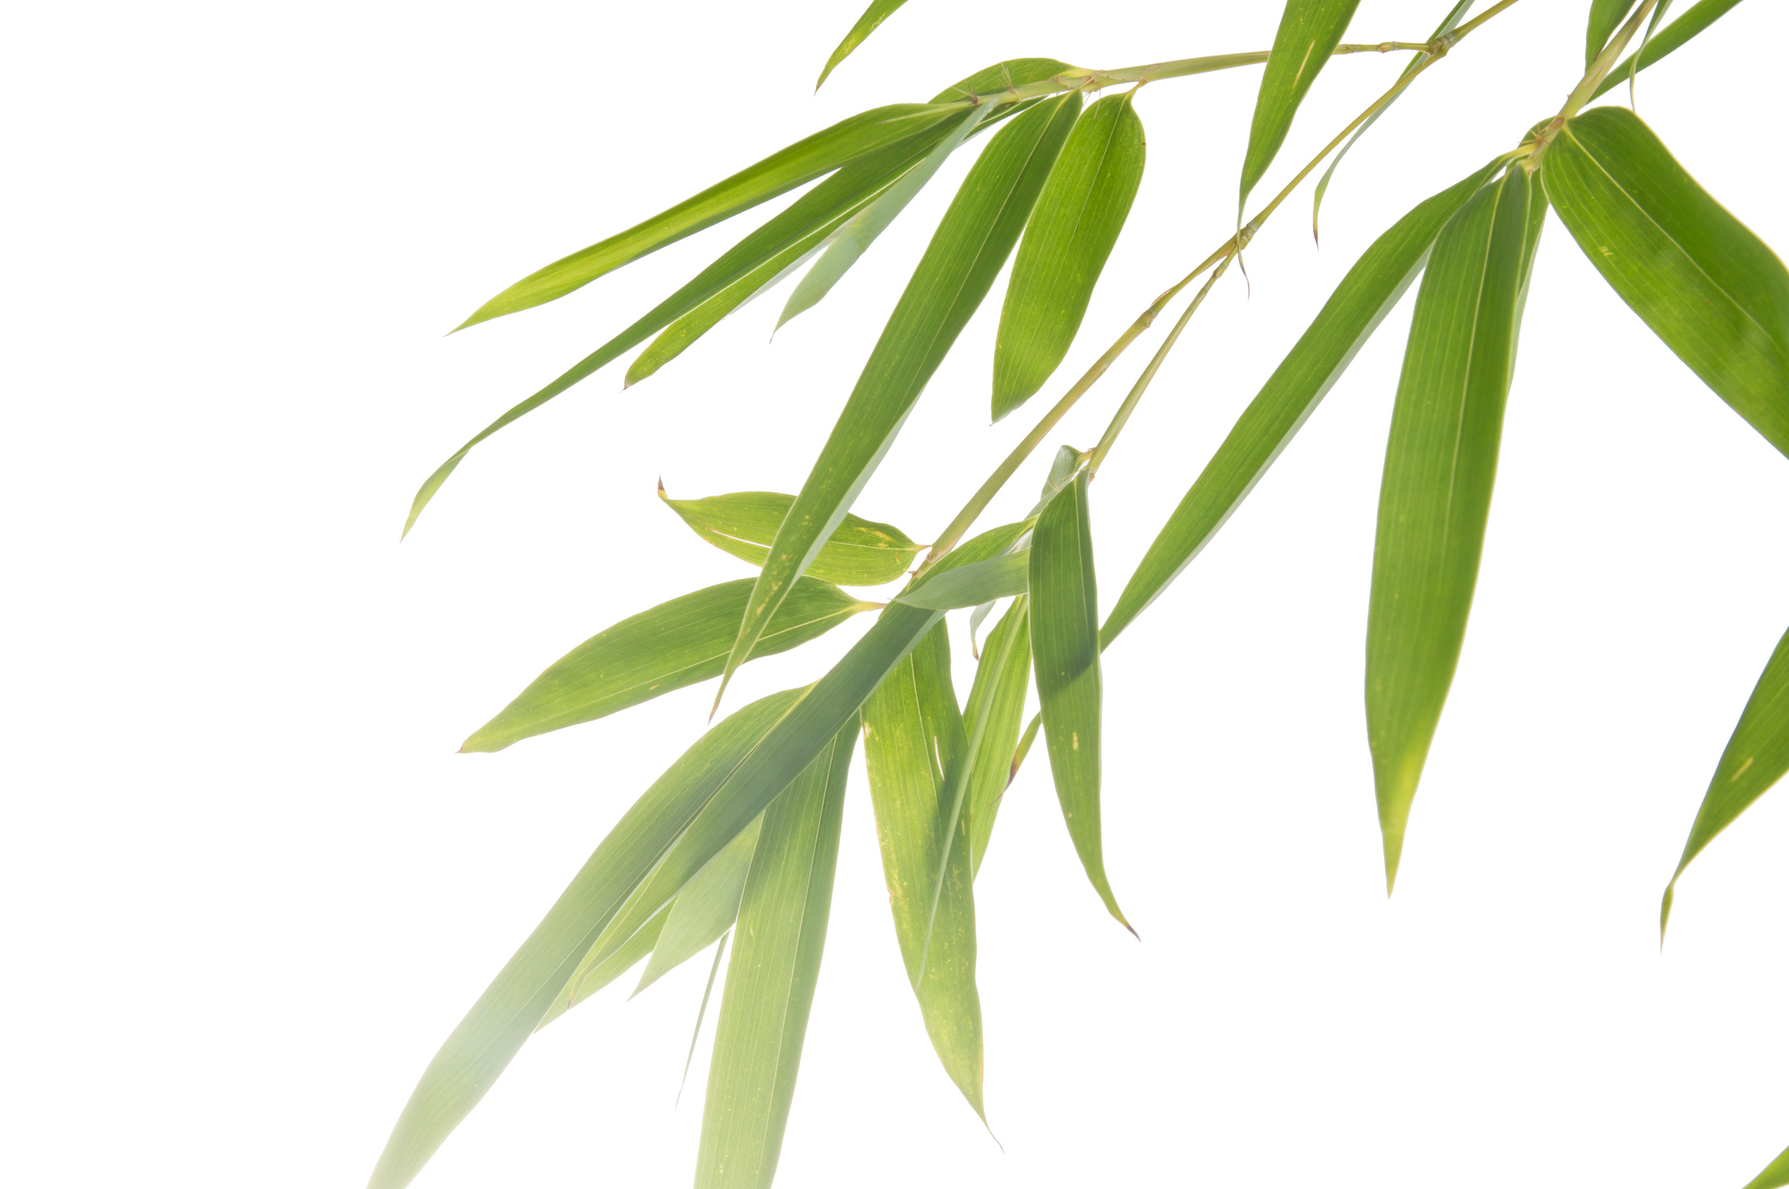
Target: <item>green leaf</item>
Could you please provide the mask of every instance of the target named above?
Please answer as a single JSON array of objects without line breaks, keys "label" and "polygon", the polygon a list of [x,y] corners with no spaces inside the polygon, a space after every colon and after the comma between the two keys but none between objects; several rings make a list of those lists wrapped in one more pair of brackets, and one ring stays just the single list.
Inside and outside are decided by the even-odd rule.
[{"label": "green leaf", "polygon": [[560,997],[574,994],[573,976],[606,926],[742,760],[798,702],[800,691],[788,691],[751,703],[710,730],[640,797],[598,847],[552,908],[456,1028],[428,1066],[400,1116],[370,1179],[369,1189],[400,1189],[408,1184],[453,1129],[479,1101]]},{"label": "green leaf", "polygon": [[964,717],[970,723],[985,721],[981,743],[974,754],[969,781],[967,816],[971,833],[971,871],[977,874],[988,845],[1001,800],[1012,775],[1013,760],[1029,684],[1031,664],[1028,599],[1017,598],[990,635],[976,672]]},{"label": "green leaf", "polygon": [[[719,674],[751,588],[750,579],[739,579],[683,595],[607,628],[553,664],[497,715],[466,740],[463,752],[495,752],[527,737],[594,720]],[[818,579],[802,577],[752,655],[766,656],[790,650],[827,632],[855,614],[873,607]]]},{"label": "green leaf", "polygon": [[927,609],[942,611],[975,606],[983,602],[1025,593],[1028,585],[1029,551],[1019,551],[958,567],[898,597],[896,601]]},{"label": "green leaf", "polygon": [[1670,54],[1696,36],[1737,5],[1741,0],[1699,0],[1656,36],[1649,38],[1637,55],[1631,55],[1611,70],[1592,95],[1592,100],[1628,80],[1637,57],[1639,70],[1643,70]]},{"label": "green leaf", "polygon": [[[1336,168],[1356,143],[1402,95],[1401,90],[1382,106],[1375,109],[1336,154],[1331,159],[1314,190],[1312,219],[1314,240],[1318,239],[1318,217],[1321,204]],[[1427,40],[1433,42],[1451,32],[1472,6],[1473,0],[1459,0],[1433,32]],[[1414,56],[1400,76],[1400,81],[1409,77],[1430,58],[1427,53],[1419,53]]]},{"label": "green leaf", "polygon": [[903,5],[907,0],[871,0],[870,4],[835,49],[825,65],[816,84],[816,91],[822,86],[832,71],[864,41],[872,34],[879,25]]},{"label": "green leaf", "polygon": [[972,108],[951,133],[929,155],[848,222],[820,258],[796,286],[779,317],[778,328],[825,297],[834,286],[927,183],[950,155],[980,123],[988,107],[980,105]]},{"label": "green leaf", "polygon": [[1379,237],[1355,263],[1313,321],[1238,420],[1150,546],[1102,628],[1102,644],[1109,645],[1181,572],[1218,532],[1287,445],[1423,267],[1438,231],[1493,172],[1489,165],[1418,205]]},{"label": "green leaf", "polygon": [[[933,97],[930,102],[936,104],[957,101],[974,96],[989,95],[1008,89],[1046,81],[1076,70],[1069,64],[1053,58],[1017,58],[998,62],[958,81]],[[1023,107],[1023,103],[1008,106]]]},{"label": "green leaf", "polygon": [[1030,636],[1044,731],[1055,786],[1067,827],[1088,878],[1113,917],[1131,930],[1115,899],[1104,868],[1100,803],[1101,761],[1101,679],[1096,587],[1088,503],[1089,474],[1083,470],[1062,498],[1051,500],[1038,519],[1030,552]]},{"label": "green leaf", "polygon": [[1017,255],[1002,311],[995,347],[992,414],[996,422],[1037,392],[1065,357],[1084,317],[1093,289],[1127,218],[1145,169],[1144,129],[1131,101],[1135,91],[1096,101],[1078,121],[1032,213]]},{"label": "green leaf", "polygon": [[718,941],[736,921],[743,885],[755,851],[762,819],[755,820],[719,852],[680,890],[668,909],[660,913],[666,919],[651,958],[632,994],[637,995],[671,970]]},{"label": "green leaf", "polygon": [[1789,455],[1789,270],[1756,236],[1697,185],[1645,124],[1624,107],[1603,107],[1571,119],[1545,153],[1540,172],[1550,200],[1582,250],[1615,291],[1692,370],[1775,447]]},{"label": "green leaf", "polygon": [[1680,861],[1666,889],[1661,906],[1661,935],[1668,921],[1676,883],[1690,862],[1718,835],[1789,770],[1789,633],[1785,633],[1767,664],[1722,755],[1693,824]]},{"label": "green leaf", "polygon": [[1012,248],[1079,112],[1080,95],[1072,92],[1027,111],[996,134],[963,182],[890,318],[830,436],[773,544],[770,559],[760,574],[724,675],[721,689],[751,649],[796,577],[805,571],[885,455],[926,384],[993,283]]},{"label": "green leaf", "polygon": [[1271,163],[1285,139],[1301,101],[1339,43],[1360,0],[1287,0],[1258,92],[1241,179],[1239,209]]},{"label": "green leaf", "polygon": [[466,319],[461,328],[552,301],[629,262],[832,171],[849,162],[904,139],[957,113],[934,105],[898,104],[876,108],[850,117],[781,150],[638,225],[539,269],[493,297]]},{"label": "green leaf", "polygon": [[863,707],[864,748],[884,872],[900,950],[932,1044],[945,1070],[979,1116],[983,1114],[981,1009],[975,982],[976,943],[968,817],[955,802],[959,774],[969,759],[967,737],[951,684],[948,634],[939,622],[881,684]]},{"label": "green leaf", "polygon": [[1744,1189],[1780,1189],[1784,1186],[1789,1186],[1789,1148],[1787,1148],[1755,1178],[1744,1187]]},{"label": "green leaf", "polygon": [[602,962],[594,965],[587,975],[580,979],[567,995],[556,998],[552,1006],[535,1028],[537,1032],[614,981],[652,953],[671,912],[668,905],[634,933],[627,942]]},{"label": "green leaf", "polygon": [[724,934],[716,945],[714,959],[705,985],[689,1047],[686,1054],[686,1064],[680,1081],[678,1093],[674,1101],[674,1106],[680,1105],[681,1095],[686,1085],[689,1071],[701,1032],[701,1028],[716,979],[727,947],[728,935]]},{"label": "green leaf", "polygon": [[1498,184],[1478,191],[1440,233],[1419,291],[1393,414],[1382,482],[1367,635],[1366,709],[1389,891],[1395,880],[1410,807],[1457,663],[1474,589],[1492,492],[1503,416],[1531,263],[1545,212],[1544,196],[1519,164]]},{"label": "green leaf", "polygon": [[[738,558],[761,566],[768,555],[770,545],[795,499],[783,493],[741,492],[690,500],[668,499],[661,484],[659,495],[703,540]],[[843,585],[870,586],[891,582],[907,572],[921,548],[896,527],[847,514],[826,541],[807,570],[808,576]]]},{"label": "green leaf", "polygon": [[696,1189],[762,1189],[772,1181],[790,1108],[828,924],[848,766],[857,726],[854,715],[811,766],[768,808],[739,908],[739,925],[719,1013],[698,1154]]},{"label": "green leaf", "polygon": [[1587,68],[1606,46],[1610,38],[1627,17],[1636,0],[1592,0],[1587,28],[1585,62]]}]

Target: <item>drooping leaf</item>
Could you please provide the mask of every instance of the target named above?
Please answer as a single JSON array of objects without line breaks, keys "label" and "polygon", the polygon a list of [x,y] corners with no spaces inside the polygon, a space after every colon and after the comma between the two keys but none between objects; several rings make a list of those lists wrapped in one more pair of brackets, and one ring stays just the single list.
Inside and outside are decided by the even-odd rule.
[{"label": "drooping leaf", "polygon": [[[495,752],[527,737],[594,720],[716,675],[724,662],[752,584],[750,579],[739,579],[681,596],[623,621],[594,636],[549,667],[497,715],[464,742],[462,752]],[[873,607],[814,577],[799,580],[753,655],[766,656],[792,649],[829,631],[853,615]]]},{"label": "drooping leaf", "polygon": [[907,0],[871,0],[871,2],[829,57],[816,83],[816,91],[822,86],[832,71],[864,41],[872,34],[879,25],[903,5]]},{"label": "drooping leaf", "polygon": [[456,1028],[428,1066],[400,1116],[370,1179],[369,1189],[403,1189],[487,1091],[560,996],[574,993],[573,977],[603,930],[740,762],[798,702],[800,691],[787,691],[751,703],[710,730],[640,797],[598,847],[552,908]]},{"label": "drooping leaf", "polygon": [[1626,19],[1637,0],[1592,0],[1587,27],[1585,61],[1587,68],[1604,48],[1615,31]]},{"label": "drooping leaf", "polygon": [[1544,196],[1520,165],[1507,170],[1501,182],[1477,192],[1440,233],[1418,295],[1392,419],[1381,491],[1367,637],[1366,708],[1389,890],[1395,880],[1410,808],[1458,659],[1477,576],[1528,277],[1545,210]]},{"label": "drooping leaf", "polygon": [[1132,928],[1117,905],[1105,871],[1101,825],[1101,679],[1097,597],[1088,502],[1089,474],[1083,470],[1065,493],[1048,504],[1038,519],[1030,552],[1030,636],[1044,731],[1053,778],[1067,827],[1088,878],[1113,917],[1128,929]]},{"label": "drooping leaf", "polygon": [[1570,120],[1544,155],[1540,172],[1550,200],[1582,250],[1619,296],[1708,385],[1780,451],[1789,454],[1789,271],[1766,245],[1695,183],[1647,126],[1626,108],[1603,106]]},{"label": "drooping leaf", "polygon": [[1676,883],[1690,862],[1718,835],[1789,770],[1789,632],[1784,633],[1750,697],[1717,766],[1689,834],[1682,856],[1664,893],[1661,908],[1661,934],[1669,919]]},{"label": "drooping leaf", "polygon": [[[705,541],[745,561],[761,566],[769,553],[769,547],[795,499],[785,493],[739,492],[693,500],[672,500],[659,488],[660,497]],[[847,514],[822,546],[806,575],[839,585],[872,586],[894,581],[908,571],[921,548],[896,527]]]},{"label": "drooping leaf", "polygon": [[1784,1186],[1789,1186],[1789,1148],[1786,1148],[1781,1154],[1744,1187],[1744,1189],[1780,1189]]},{"label": "drooping leaf", "polygon": [[950,681],[948,635],[939,622],[881,684],[863,707],[864,748],[884,872],[900,950],[930,1039],[945,1070],[979,1116],[983,1113],[981,1011],[975,981],[976,945],[968,814],[959,812],[951,822],[957,778],[968,759],[968,741]]},{"label": "drooping leaf", "polygon": [[961,566],[943,574],[915,589],[899,596],[896,601],[927,609],[943,611],[974,606],[987,601],[1023,594],[1027,590],[1029,560],[1027,550],[1020,551]]},{"label": "drooping leaf", "polygon": [[1239,209],[1267,169],[1283,143],[1300,103],[1339,43],[1360,0],[1287,0],[1265,68],[1253,115],[1240,185]]},{"label": "drooping leaf", "polygon": [[555,999],[551,1008],[536,1026],[537,1032],[617,979],[652,953],[670,913],[669,905],[633,934],[627,942],[602,962],[594,966],[567,995]]},{"label": "drooping leaf", "polygon": [[668,972],[716,942],[731,928],[736,920],[742,889],[756,846],[762,819],[758,818],[731,841],[680,890],[668,909],[661,933],[633,994],[637,995]]},{"label": "drooping leaf", "polygon": [[1123,227],[1144,172],[1145,154],[1144,129],[1132,103],[1134,91],[1097,100],[1078,120],[1034,208],[1016,257],[995,342],[992,416],[996,422],[1035,394],[1060,364],[1080,327],[1095,285]]},{"label": "drooping leaf", "polygon": [[836,865],[847,770],[858,724],[854,715],[813,764],[768,807],[739,908],[739,924],[719,1012],[698,1154],[696,1189],[764,1189],[772,1181],[793,1096],[804,1038],[825,942]]},{"label": "drooping leaf", "polygon": [[1012,248],[1079,111],[1080,95],[1075,91],[1030,109],[994,136],[962,184],[888,322],[828,440],[780,530],[752,595],[722,685],[747,655],[796,577],[804,572],[873,473],[926,384],[993,283]]},{"label": "drooping leaf", "polygon": [[1102,628],[1102,643],[1107,646],[1170,584],[1214,536],[1266,472],[1423,267],[1438,231],[1492,173],[1489,165],[1418,205],[1379,237],[1355,263],[1313,321],[1238,420],[1150,546]]},{"label": "drooping leaf", "polygon": [[1648,39],[1642,49],[1613,68],[1590,97],[1594,99],[1626,81],[1638,58],[1637,70],[1643,70],[1667,56],[1696,36],[1737,5],[1741,0],[1699,0],[1655,36]]},{"label": "drooping leaf", "polygon": [[1028,599],[1017,598],[990,635],[978,666],[964,716],[969,723],[985,719],[983,738],[974,755],[969,779],[967,816],[971,833],[971,871],[978,874],[1005,789],[1009,782],[1029,684],[1031,663]]},{"label": "drooping leaf", "polygon": [[778,319],[777,328],[822,300],[929,181],[943,163],[977,127],[988,110],[985,105],[972,108],[951,133],[928,156],[845,224],[820,258],[795,287]]},{"label": "drooping leaf", "polygon": [[[1374,110],[1341,148],[1334,154],[1314,189],[1312,217],[1314,239],[1318,239],[1318,220],[1321,204],[1331,180],[1342,159],[1401,95],[1400,91],[1388,102]],[[1427,39],[1431,43],[1451,32],[1471,8],[1473,0],[1459,0]],[[1412,59],[1400,76],[1400,81],[1408,78],[1430,58],[1427,53],[1418,53]]]}]

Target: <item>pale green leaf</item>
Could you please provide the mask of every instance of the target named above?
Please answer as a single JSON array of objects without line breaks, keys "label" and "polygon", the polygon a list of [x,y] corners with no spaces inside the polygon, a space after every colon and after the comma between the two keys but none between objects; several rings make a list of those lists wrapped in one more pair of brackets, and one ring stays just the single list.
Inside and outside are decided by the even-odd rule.
[{"label": "pale green leaf", "polygon": [[1699,0],[1654,37],[1649,37],[1642,49],[1613,68],[1592,95],[1592,100],[1626,81],[1634,70],[1643,70],[1670,54],[1696,36],[1737,5],[1741,0]]},{"label": "pale green leaf", "polygon": [[[761,566],[769,553],[769,547],[795,499],[785,493],[739,492],[693,500],[671,500],[660,486],[659,495],[703,540],[744,561]],[[806,572],[808,576],[843,585],[870,586],[891,582],[906,573],[922,548],[896,527],[847,514],[827,539]]]},{"label": "pale green leaf", "polygon": [[552,1006],[534,1030],[539,1031],[568,1011],[603,989],[652,953],[670,913],[668,905],[634,933],[627,942],[600,963],[594,965],[569,994],[555,999]]},{"label": "pale green leaf", "polygon": [[971,833],[971,871],[978,874],[1005,789],[1010,781],[1030,677],[1031,662],[1028,599],[1017,598],[990,635],[978,665],[965,713],[968,723],[983,722],[983,737],[974,755],[969,780],[966,811]]},{"label": "pale green leaf", "polygon": [[1301,102],[1339,43],[1360,0],[1287,0],[1265,68],[1253,115],[1240,185],[1239,208],[1265,173],[1285,139]]},{"label": "pale green leaf", "polygon": [[[959,80],[933,97],[929,102],[936,104],[966,99],[974,96],[991,95],[1013,88],[1049,80],[1076,69],[1067,63],[1051,58],[1016,58],[998,62]],[[1005,106],[999,110],[1004,113],[1013,107],[1025,107],[1031,100]]]},{"label": "pale green leaf", "polygon": [[832,71],[878,28],[880,24],[902,6],[907,0],[872,0],[868,6],[832,53],[824,67],[816,84],[816,91],[822,86]]},{"label": "pale green leaf", "polygon": [[679,1105],[682,1093],[687,1084],[687,1078],[701,1033],[701,1028],[721,964],[727,948],[728,935],[724,934],[716,945],[715,953],[704,989],[690,1043],[686,1056],[686,1062],[673,1106]]},{"label": "pale green leaf", "polygon": [[637,995],[661,977],[717,941],[736,921],[742,888],[755,850],[762,819],[753,822],[697,872],[672,901],[649,962],[632,994]]},{"label": "pale green leaf", "polygon": [[899,596],[896,601],[927,609],[943,611],[976,606],[984,602],[1026,593],[1028,582],[1028,551],[1019,551],[962,566],[938,575],[915,589]]}]

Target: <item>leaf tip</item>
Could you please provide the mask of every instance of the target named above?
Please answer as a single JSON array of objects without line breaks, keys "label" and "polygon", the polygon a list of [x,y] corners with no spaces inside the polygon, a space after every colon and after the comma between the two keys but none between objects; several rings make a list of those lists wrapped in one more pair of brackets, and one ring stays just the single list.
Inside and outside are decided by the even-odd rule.
[{"label": "leaf tip", "polygon": [[1675,876],[1663,893],[1661,901],[1659,929],[1660,937],[1660,949],[1662,953],[1669,918],[1674,901]]}]

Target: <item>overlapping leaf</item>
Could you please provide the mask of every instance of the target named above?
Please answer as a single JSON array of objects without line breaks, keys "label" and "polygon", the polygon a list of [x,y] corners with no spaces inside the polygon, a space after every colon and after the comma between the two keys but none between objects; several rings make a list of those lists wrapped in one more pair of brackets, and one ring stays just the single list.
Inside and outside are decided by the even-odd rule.
[{"label": "overlapping leaf", "polygon": [[960,188],[888,322],[820,456],[779,531],[747,609],[722,684],[749,654],[775,609],[843,517],[893,441],[924,387],[991,286],[1012,248],[1079,112],[1081,97],[1073,92],[1028,110],[994,136]]},{"label": "overlapping leaf", "polygon": [[854,714],[809,767],[767,810],[739,907],[739,923],[719,1014],[698,1153],[696,1189],[764,1189],[773,1178],[788,1117],[827,931],[849,761],[857,729]]},{"label": "overlapping leaf", "polygon": [[1381,492],[1367,635],[1366,706],[1388,885],[1395,881],[1410,807],[1458,660],[1477,575],[1527,283],[1545,209],[1544,197],[1519,165],[1473,197],[1440,233],[1418,295],[1390,430]]},{"label": "overlapping leaf", "polygon": [[1029,560],[1027,550],[1020,551],[961,566],[941,574],[917,589],[902,594],[896,601],[927,609],[943,611],[966,607],[973,607],[988,601],[1023,594],[1027,590]]},{"label": "overlapping leaf", "polygon": [[[681,596],[608,628],[555,662],[497,715],[464,742],[462,752],[495,752],[531,736],[594,720],[717,675],[729,652],[752,582],[742,578]],[[829,631],[853,615],[873,607],[816,578],[803,577],[784,602],[753,656],[766,656],[792,649]]]},{"label": "overlapping leaf", "polygon": [[1301,102],[1339,43],[1360,0],[1287,0],[1265,68],[1253,115],[1240,185],[1239,208],[1265,173],[1285,139]]},{"label": "overlapping leaf", "polygon": [[1003,307],[995,346],[992,415],[996,422],[1035,394],[1063,360],[1082,322],[1095,285],[1123,227],[1142,178],[1146,156],[1144,131],[1129,93],[1098,99],[1078,120],[1032,212],[1015,263]]},{"label": "overlapping leaf", "polygon": [[1592,0],[1586,32],[1585,62],[1587,67],[1606,46],[1610,38],[1627,17],[1637,0]]},{"label": "overlapping leaf", "polygon": [[762,817],[740,832],[721,852],[713,857],[679,892],[664,914],[664,923],[646,967],[634,991],[635,996],[681,963],[717,942],[736,920],[742,889],[756,848]]},{"label": "overlapping leaf", "polygon": [[833,70],[874,32],[876,28],[904,4],[907,0],[873,0],[831,54],[816,83],[816,91],[820,88]]},{"label": "overlapping leaf", "polygon": [[[671,500],[660,486],[660,496],[698,536],[735,557],[761,566],[769,553],[769,547],[795,499],[785,493],[739,492],[693,500]],[[896,527],[847,514],[827,539],[808,568],[807,576],[840,585],[871,586],[894,581],[908,571],[921,548]]]},{"label": "overlapping leaf", "polygon": [[568,1011],[613,982],[652,953],[670,914],[669,906],[636,931],[628,941],[602,962],[597,964],[564,995],[555,999],[551,1008],[536,1026],[535,1031],[539,1031]]},{"label": "overlapping leaf", "polygon": [[1789,633],[1785,633],[1767,664],[1720,759],[1661,904],[1661,933],[1668,921],[1676,883],[1690,862],[1718,835],[1789,770]]},{"label": "overlapping leaf", "polygon": [[1643,122],[1625,108],[1604,106],[1571,119],[1544,155],[1541,173],[1550,200],[1582,250],[1615,291],[1690,368],[1777,449],[1789,455],[1789,271],[1767,246],[1701,188]]},{"label": "overlapping leaf", "polygon": [[1017,598],[989,637],[978,666],[965,712],[966,721],[982,724],[982,738],[974,754],[969,777],[966,813],[970,830],[972,875],[979,871],[1005,789],[1009,782],[1029,683],[1031,663],[1028,599]]},{"label": "overlapping leaf", "polygon": [[1741,0],[1700,0],[1655,36],[1648,38],[1642,49],[1613,68],[1593,93],[1592,99],[1625,82],[1634,70],[1643,70],[1680,48],[1736,6]]}]

